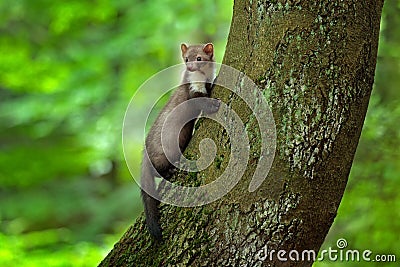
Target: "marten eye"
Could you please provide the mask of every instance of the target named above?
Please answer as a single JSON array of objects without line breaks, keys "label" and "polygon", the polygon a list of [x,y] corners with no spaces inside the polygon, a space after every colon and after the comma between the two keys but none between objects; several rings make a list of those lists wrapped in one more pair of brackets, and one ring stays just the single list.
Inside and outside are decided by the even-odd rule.
[{"label": "marten eye", "polygon": [[197,61],[201,61],[202,60],[201,57],[197,57],[196,59]]},{"label": "marten eye", "polygon": [[188,57],[186,57],[185,60],[185,62],[188,62]]}]

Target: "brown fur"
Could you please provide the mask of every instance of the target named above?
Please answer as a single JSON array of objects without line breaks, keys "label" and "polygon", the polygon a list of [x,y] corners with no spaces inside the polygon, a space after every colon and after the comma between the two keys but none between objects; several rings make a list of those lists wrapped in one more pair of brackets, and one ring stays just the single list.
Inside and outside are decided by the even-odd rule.
[{"label": "brown fur", "polygon": [[[182,112],[174,117],[173,120],[168,119],[168,125],[164,125],[167,119],[168,114],[177,106],[192,98],[209,96],[214,76],[214,69],[213,65],[208,63],[213,62],[213,44],[187,46],[182,43],[181,48],[183,60],[186,62],[186,70],[183,76],[182,84],[178,87],[160,113],[149,132],[145,142],[146,147],[142,163],[142,175],[141,179],[142,193],[142,197],[144,205],[147,225],[150,233],[158,240],[162,240],[162,232],[159,222],[158,201],[145,192],[143,188],[155,195],[157,194],[154,178],[156,176],[168,179],[173,166],[165,155],[164,150],[171,156],[173,162],[178,161],[182,153],[187,146],[192,136],[195,119],[192,119],[184,125],[179,133],[179,126],[183,125],[187,118],[196,118],[201,112],[212,113],[218,111],[220,102],[218,99],[208,99],[200,104],[184,104]],[[166,145],[162,146],[161,135],[162,130],[166,133],[163,138]],[[172,145],[178,136],[179,149]],[[197,60],[201,57],[201,61]]]}]

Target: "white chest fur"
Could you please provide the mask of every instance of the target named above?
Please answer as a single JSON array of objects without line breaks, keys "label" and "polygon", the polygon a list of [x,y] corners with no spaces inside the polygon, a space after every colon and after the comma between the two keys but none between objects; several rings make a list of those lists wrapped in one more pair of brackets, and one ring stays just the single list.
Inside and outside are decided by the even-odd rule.
[{"label": "white chest fur", "polygon": [[206,94],[207,92],[205,85],[206,81],[207,83],[207,78],[205,74],[203,72],[199,71],[195,71],[193,72],[188,72],[188,81],[190,84],[189,88],[193,93],[197,92],[201,93]]}]

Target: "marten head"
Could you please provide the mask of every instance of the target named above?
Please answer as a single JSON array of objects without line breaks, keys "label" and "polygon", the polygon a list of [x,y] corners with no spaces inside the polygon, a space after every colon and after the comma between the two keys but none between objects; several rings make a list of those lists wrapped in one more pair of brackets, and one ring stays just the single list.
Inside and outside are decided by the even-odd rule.
[{"label": "marten head", "polygon": [[186,65],[186,69],[190,72],[199,71],[209,62],[213,62],[214,48],[212,43],[208,43],[204,45],[192,45],[188,46],[185,44],[181,44],[182,57]]}]

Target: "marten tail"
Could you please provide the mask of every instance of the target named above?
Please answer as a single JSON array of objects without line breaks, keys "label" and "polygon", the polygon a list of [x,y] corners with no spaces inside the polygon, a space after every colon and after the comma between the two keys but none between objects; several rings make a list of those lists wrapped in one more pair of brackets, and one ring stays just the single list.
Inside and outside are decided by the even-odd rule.
[{"label": "marten tail", "polygon": [[151,193],[154,197],[157,194],[156,189],[155,181],[154,179],[154,175],[151,170],[152,170],[152,166],[150,162],[146,153],[143,159],[142,168],[141,185],[142,189],[141,192],[142,198],[144,205],[144,209],[146,220],[147,227],[151,235],[158,240],[162,240],[162,232],[161,228],[159,224],[159,214],[158,207],[159,201],[148,194],[147,192]]}]

